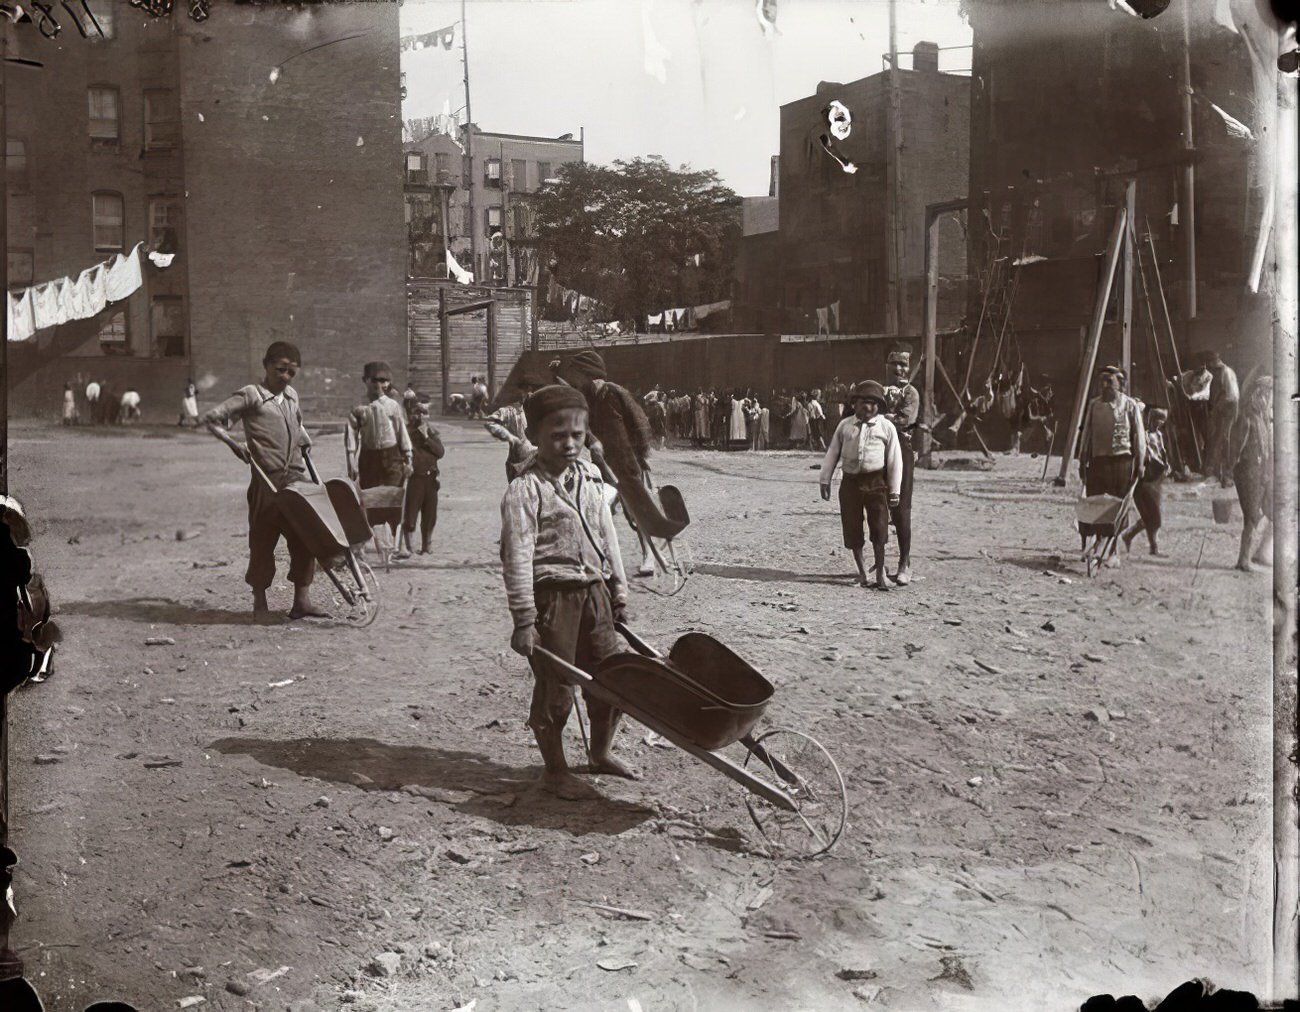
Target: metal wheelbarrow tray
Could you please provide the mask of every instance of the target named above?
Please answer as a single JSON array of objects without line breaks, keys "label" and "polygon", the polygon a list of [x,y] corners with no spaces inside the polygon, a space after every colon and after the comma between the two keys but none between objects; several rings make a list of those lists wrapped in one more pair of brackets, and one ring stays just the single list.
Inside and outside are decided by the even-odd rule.
[{"label": "metal wheelbarrow tray", "polygon": [[718,641],[701,633],[687,633],[677,640],[666,660],[637,653],[618,654],[602,663],[593,674],[594,682],[621,696],[636,701],[640,709],[702,749],[716,751],[747,736],[763,715],[775,689],[767,679]]},{"label": "metal wheelbarrow tray", "polygon": [[[560,678],[616,708],[744,787],[752,797],[745,800],[751,818],[775,854],[805,858],[826,853],[837,841],[847,822],[847,787],[833,759],[821,744],[804,733],[778,727],[755,736],[752,732],[775,692],[771,683],[755,669],[711,636],[689,632],[678,639],[666,659],[620,622],[615,626],[636,651],[608,658],[591,675],[539,646],[535,653],[548,660]],[[744,747],[744,759],[735,759],[720,751],[735,742]]]}]

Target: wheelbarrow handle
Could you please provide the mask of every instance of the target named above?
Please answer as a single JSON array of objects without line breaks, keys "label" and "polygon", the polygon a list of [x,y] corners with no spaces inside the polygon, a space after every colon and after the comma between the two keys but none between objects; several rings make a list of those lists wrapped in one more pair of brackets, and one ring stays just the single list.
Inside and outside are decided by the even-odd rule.
[{"label": "wheelbarrow handle", "polygon": [[533,655],[543,658],[554,666],[562,682],[567,685],[582,686],[589,684],[593,681],[591,675],[543,647],[537,646],[533,648]]},{"label": "wheelbarrow handle", "polygon": [[616,629],[636,652],[648,657],[657,658],[663,658],[661,654],[638,636],[623,622],[618,621],[613,624]]}]

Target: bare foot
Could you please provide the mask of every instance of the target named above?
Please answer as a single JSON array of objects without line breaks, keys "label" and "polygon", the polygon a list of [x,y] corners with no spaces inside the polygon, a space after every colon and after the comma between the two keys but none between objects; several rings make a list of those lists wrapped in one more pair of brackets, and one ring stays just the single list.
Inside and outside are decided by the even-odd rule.
[{"label": "bare foot", "polygon": [[607,756],[600,759],[593,758],[591,762],[582,768],[581,772],[592,774],[604,774],[619,777],[630,780],[637,781],[641,779],[641,775],[637,772],[611,756]]},{"label": "bare foot", "polygon": [[1257,552],[1251,558],[1251,560],[1254,564],[1266,567],[1271,567],[1273,561],[1270,555],[1263,555]]},{"label": "bare foot", "polygon": [[909,585],[911,579],[910,574],[910,570],[906,569],[900,569],[897,573],[890,576],[890,579],[899,586],[905,586]]},{"label": "bare foot", "polygon": [[538,783],[541,789],[562,800],[570,801],[593,800],[598,799],[602,796],[591,786],[581,781],[568,770],[561,772],[544,772]]},{"label": "bare foot", "polygon": [[1239,559],[1235,568],[1243,572],[1250,573],[1254,571],[1253,567],[1249,559]]},{"label": "bare foot", "polygon": [[300,604],[296,603],[291,609],[289,613],[289,617],[294,620],[313,617],[327,618],[331,617],[329,612],[322,609],[310,602]]},{"label": "bare foot", "polygon": [[887,580],[883,576],[879,576],[874,585],[876,590],[889,592],[892,589]]},{"label": "bare foot", "polygon": [[253,613],[256,615],[264,615],[269,613],[269,607],[267,601],[265,590],[255,590],[253,593]]}]

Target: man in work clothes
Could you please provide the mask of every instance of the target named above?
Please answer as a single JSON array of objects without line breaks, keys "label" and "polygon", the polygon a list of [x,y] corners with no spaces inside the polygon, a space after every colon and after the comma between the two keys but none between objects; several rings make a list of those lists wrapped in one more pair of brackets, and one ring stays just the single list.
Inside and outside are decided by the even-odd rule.
[{"label": "man in work clothes", "polygon": [[1212,351],[1206,354],[1206,365],[1212,376],[1209,392],[1209,427],[1210,461],[1209,476],[1219,480],[1221,487],[1231,487],[1233,463],[1230,459],[1230,434],[1237,417],[1240,394],[1237,377],[1234,371],[1224,363],[1218,352]]},{"label": "man in work clothes", "polygon": [[890,508],[891,523],[896,529],[899,547],[899,560],[897,572],[889,577],[901,587],[910,583],[911,511],[915,458],[911,434],[916,425],[920,407],[919,393],[910,381],[910,351],[897,349],[887,356],[885,392],[889,402],[887,416],[897,431],[902,459],[902,476],[898,505]]}]

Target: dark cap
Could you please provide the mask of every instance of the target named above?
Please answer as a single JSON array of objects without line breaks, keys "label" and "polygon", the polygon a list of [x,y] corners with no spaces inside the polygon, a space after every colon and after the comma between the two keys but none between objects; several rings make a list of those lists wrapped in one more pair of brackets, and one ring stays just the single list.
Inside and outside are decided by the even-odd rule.
[{"label": "dark cap", "polygon": [[580,409],[585,411],[589,408],[586,399],[581,392],[573,387],[560,384],[555,384],[543,387],[532,394],[527,400],[524,407],[527,431],[532,432],[549,415],[562,410]]},{"label": "dark cap", "polygon": [[882,407],[888,404],[883,386],[875,381],[868,380],[855,385],[851,393],[850,400],[864,399],[877,401]]}]

